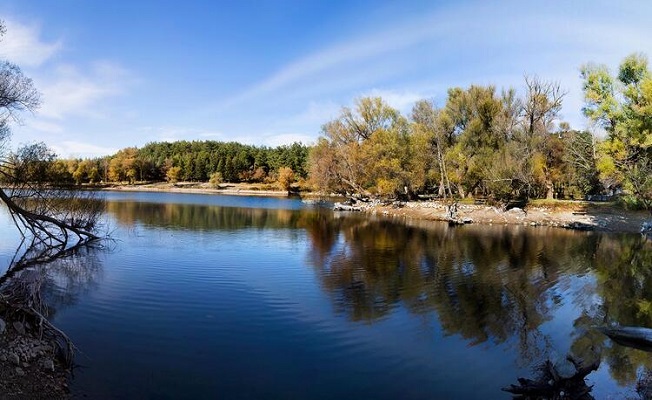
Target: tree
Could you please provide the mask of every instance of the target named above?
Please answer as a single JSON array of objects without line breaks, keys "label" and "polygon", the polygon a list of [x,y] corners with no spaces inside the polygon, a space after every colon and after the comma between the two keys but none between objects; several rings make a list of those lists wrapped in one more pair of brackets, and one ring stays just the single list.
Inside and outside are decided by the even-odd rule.
[{"label": "tree", "polygon": [[644,208],[652,210],[652,74],[649,69],[647,58],[641,54],[632,54],[624,59],[620,65],[617,76],[612,76],[608,68],[603,65],[587,64],[581,68],[581,74],[585,99],[584,114],[607,132],[607,141],[604,147],[606,155],[611,159],[600,164],[608,170],[612,165],[615,173],[621,177],[623,186],[631,192]]},{"label": "tree", "polygon": [[412,137],[412,143],[415,147],[413,151],[413,156],[411,161],[413,165],[413,174],[420,173],[424,175],[418,180],[424,187],[429,179],[429,174],[432,160],[431,153],[435,152],[435,161],[438,169],[439,189],[439,195],[445,198],[453,196],[448,175],[446,164],[445,154],[450,144],[446,128],[447,121],[445,121],[446,116],[441,114],[440,110],[436,109],[433,103],[427,100],[421,100],[414,104],[412,112],[412,119],[414,123]]},{"label": "tree", "polygon": [[[322,136],[310,156],[312,161],[310,171],[312,181],[320,188],[343,193],[349,191],[360,193],[369,193],[370,189],[377,189],[379,182],[385,191],[391,187],[398,189],[404,184],[404,178],[397,175],[402,166],[401,157],[396,148],[383,150],[383,144],[394,143],[407,133],[407,123],[397,110],[393,109],[378,97],[368,97],[356,100],[354,110],[344,106],[339,116],[322,127]],[[378,176],[382,169],[389,176]]]},{"label": "tree", "polygon": [[295,182],[295,176],[294,172],[291,168],[287,167],[281,167],[278,172],[278,184],[285,190],[289,192],[291,188],[291,184]]},{"label": "tree", "polygon": [[457,88],[449,89],[447,103],[440,117],[444,134],[450,138],[451,147],[446,156],[446,165],[450,166],[449,180],[457,187],[457,192],[461,198],[480,188],[487,171],[492,169],[492,159],[504,143],[499,132],[495,129],[496,121],[502,110],[501,100],[497,97],[493,86],[486,87],[473,85],[467,89]]},{"label": "tree", "polygon": [[[55,155],[43,144],[36,144],[23,147],[12,157],[8,152],[10,133],[9,125],[13,122],[20,122],[19,114],[36,110],[40,103],[39,94],[30,79],[24,75],[18,66],[7,61],[0,61],[0,171],[5,187],[0,189],[0,200],[5,203],[16,225],[28,243],[28,251],[32,260],[44,259],[64,253],[98,238],[94,233],[98,217],[102,211],[103,203],[92,200],[92,193],[59,190],[58,188],[45,185],[48,167]],[[5,31],[4,23],[0,21],[0,39]]]},{"label": "tree", "polygon": [[181,168],[177,166],[173,166],[168,169],[166,175],[167,180],[172,183],[175,183],[179,181],[181,174]]},{"label": "tree", "polygon": [[210,175],[209,184],[214,188],[219,188],[219,186],[223,181],[222,174],[219,172],[215,172]]}]

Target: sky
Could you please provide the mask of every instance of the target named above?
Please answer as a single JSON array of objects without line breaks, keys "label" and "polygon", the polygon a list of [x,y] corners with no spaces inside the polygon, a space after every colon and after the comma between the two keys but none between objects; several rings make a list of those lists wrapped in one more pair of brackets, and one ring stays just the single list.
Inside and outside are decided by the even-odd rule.
[{"label": "sky", "polygon": [[558,82],[567,92],[560,118],[578,130],[589,127],[580,110],[583,102],[579,66],[589,62],[604,64],[615,70],[622,59],[635,51],[652,56],[652,2],[645,0],[611,1],[595,0],[551,1],[269,0],[56,0],[1,0],[0,18],[4,20],[8,31],[0,43],[0,58],[18,64],[41,93],[42,106],[34,113],[23,114],[21,123],[13,126],[12,146],[44,141],[62,157],[92,157],[109,155],[124,147],[141,147],[150,142],[182,140],[219,140],[273,146],[299,141],[309,145],[318,139],[322,125],[337,116],[343,106],[352,106],[358,97],[379,96],[407,116],[416,100],[429,99],[443,107],[448,89],[476,84],[523,90],[525,75]]}]

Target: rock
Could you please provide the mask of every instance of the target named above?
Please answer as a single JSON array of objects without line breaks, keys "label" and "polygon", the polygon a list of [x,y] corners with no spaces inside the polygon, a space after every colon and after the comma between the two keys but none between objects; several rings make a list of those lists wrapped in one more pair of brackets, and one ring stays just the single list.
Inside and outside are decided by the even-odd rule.
[{"label": "rock", "polygon": [[646,221],[642,224],[640,232],[643,234],[652,236],[652,221]]},{"label": "rock", "polygon": [[576,221],[574,221],[567,224],[563,225],[564,228],[574,230],[585,231],[589,231],[594,230],[592,226],[588,224]]},{"label": "rock", "polygon": [[26,375],[25,374],[24,370],[22,368],[18,367],[15,370],[17,375],[22,376]]},{"label": "rock", "polygon": [[465,218],[461,218],[463,219],[461,220],[463,224],[468,224],[473,223],[473,219],[469,217],[463,217]]},{"label": "rock", "polygon": [[12,325],[15,330],[21,335],[24,335],[25,333],[25,329],[22,323],[18,321],[14,321]]},{"label": "rock", "polygon": [[6,330],[6,322],[2,319],[0,317],[0,335],[4,334]]},{"label": "rock", "polygon": [[362,207],[358,206],[350,205],[343,203],[335,203],[333,207],[334,212],[335,211],[351,211],[353,212],[358,211],[362,211]]},{"label": "rock", "polygon": [[42,362],[42,368],[48,371],[54,371],[54,364],[53,360],[49,359],[44,359]]},{"label": "rock", "polygon": [[0,361],[4,362],[7,361],[7,356],[4,354],[0,354]]},{"label": "rock", "polygon": [[13,353],[9,353],[8,358],[13,364],[18,365],[20,364],[20,358],[17,354]]}]

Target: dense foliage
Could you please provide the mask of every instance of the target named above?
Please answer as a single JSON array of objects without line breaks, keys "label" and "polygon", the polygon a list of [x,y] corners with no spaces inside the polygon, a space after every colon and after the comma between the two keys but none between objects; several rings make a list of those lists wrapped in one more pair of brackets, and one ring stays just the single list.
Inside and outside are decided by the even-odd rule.
[{"label": "dense foliage", "polygon": [[[298,143],[274,148],[210,141],[187,141],[151,143],[141,148],[126,148],[109,157],[89,160],[60,160],[38,145],[22,149],[12,156],[26,179],[71,184],[107,182],[180,181],[209,182],[215,186],[223,182],[274,182],[286,189],[299,179],[320,191],[410,197],[426,194],[445,198],[482,197],[499,201],[534,198],[582,198],[595,194],[629,193],[636,205],[650,208],[652,204],[652,78],[645,56],[634,54],[624,59],[614,77],[606,66],[589,64],[581,68],[585,101],[584,113],[597,129],[577,132],[559,118],[565,93],[558,83],[526,76],[521,91],[474,85],[448,89],[446,102],[439,107],[429,100],[418,100],[408,116],[389,106],[381,97],[365,97],[356,100],[354,107],[344,107],[336,118],[324,124],[318,142],[311,147]],[[36,153],[44,155],[32,161]]]},{"label": "dense foliage", "polygon": [[[151,143],[141,148],[126,148],[109,157],[94,159],[71,159],[67,160],[48,158],[49,169],[40,172],[39,177],[34,176],[28,179],[45,179],[51,182],[67,184],[95,183],[104,182],[168,181],[221,182],[253,182],[276,181],[285,168],[290,168],[294,176],[305,179],[308,147],[300,143],[273,148],[212,141],[180,141],[171,143],[167,142]],[[20,159],[21,149],[15,157]]]},{"label": "dense foliage", "polygon": [[499,94],[493,86],[474,86],[449,89],[446,104],[440,109],[427,99],[416,103],[408,119],[378,98],[363,98],[358,100],[354,109],[344,108],[338,118],[324,125],[321,138],[311,152],[310,173],[316,185],[323,189],[341,192],[363,192],[382,195],[413,195],[431,193],[444,197],[486,196],[501,200],[536,197],[580,197],[600,190],[593,136],[589,133],[570,130],[567,124],[559,123],[558,118],[564,93],[557,84],[526,77],[524,97],[517,97],[515,90],[503,90]]},{"label": "dense foliage", "polygon": [[395,196],[434,193],[442,197],[482,196],[501,201],[522,198],[583,198],[587,195],[626,193],[638,207],[652,208],[652,75],[644,55],[634,54],[623,60],[615,77],[606,66],[589,64],[581,68],[585,101],[584,113],[597,126],[592,132],[572,130],[559,116],[565,93],[557,83],[526,76],[521,96],[513,89],[497,91],[494,86],[475,86],[449,89],[445,105],[438,107],[428,100],[417,101],[409,117],[405,117],[378,98],[360,98],[353,109],[343,108],[339,116],[323,126],[322,134],[311,153],[310,172],[315,184],[322,189],[340,192],[358,192]]}]

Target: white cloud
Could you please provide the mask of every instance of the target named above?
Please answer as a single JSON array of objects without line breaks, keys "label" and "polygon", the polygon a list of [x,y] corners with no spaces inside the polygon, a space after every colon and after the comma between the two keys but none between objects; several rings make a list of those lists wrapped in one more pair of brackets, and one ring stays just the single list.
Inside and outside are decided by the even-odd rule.
[{"label": "white cloud", "polygon": [[4,58],[21,66],[30,67],[34,67],[39,66],[49,59],[62,48],[62,41],[58,40],[54,42],[48,43],[41,40],[41,31],[39,26],[35,25],[25,25],[13,20],[7,19],[5,22],[7,31],[5,36],[0,43],[0,58]]},{"label": "white cloud", "polygon": [[347,42],[337,44],[313,53],[287,65],[271,76],[228,101],[227,105],[237,104],[260,95],[276,91],[301,81],[319,82],[315,77],[328,71],[356,63],[405,48],[442,35],[449,29],[448,23],[439,23],[430,16],[420,20],[393,26],[383,26],[383,30],[379,32],[374,32]]},{"label": "white cloud", "polygon": [[34,119],[30,119],[26,124],[26,126],[33,129],[37,131],[48,133],[59,133],[63,132],[64,128],[60,124],[43,120]]},{"label": "white cloud", "polygon": [[385,102],[392,107],[398,110],[405,115],[409,114],[415,102],[429,97],[419,92],[373,89],[363,95],[364,96],[382,97]]},{"label": "white cloud", "polygon": [[64,158],[90,158],[104,156],[113,154],[117,152],[117,148],[99,146],[94,144],[76,141],[65,141],[52,145],[51,146],[55,153]]},{"label": "white cloud", "polygon": [[[314,136],[297,133],[284,133],[280,134],[270,134],[257,139],[258,144],[262,139],[262,144],[273,147],[284,145],[289,145],[298,142],[306,144],[314,143],[315,139]],[[257,144],[255,141],[251,144]]]},{"label": "white cloud", "polygon": [[106,62],[95,62],[91,67],[84,71],[77,67],[69,64],[60,65],[55,69],[54,74],[43,78],[34,78],[42,93],[42,106],[39,112],[39,116],[55,119],[62,119],[70,115],[99,116],[103,115],[98,111],[98,104],[106,98],[122,94],[131,80],[128,72],[119,66]]},{"label": "white cloud", "polygon": [[[379,29],[350,35],[351,40],[327,45],[292,61],[221,105],[230,106],[272,98],[275,102],[338,96],[339,101],[348,102],[360,93],[364,95],[378,92],[393,106],[404,111],[423,94],[441,98],[449,87],[473,83],[484,84],[499,83],[495,79],[510,76],[506,86],[521,86],[523,73],[538,74],[545,79],[556,79],[555,75],[571,78],[560,83],[569,87],[568,108],[567,117],[575,121],[582,121],[577,103],[580,97],[577,70],[582,63],[592,60],[611,64],[633,51],[645,51],[649,53],[652,49],[648,38],[652,33],[652,27],[646,19],[651,7],[643,2],[619,6],[606,2],[597,6],[587,3],[585,9],[574,3],[534,4],[524,7],[514,1],[496,5],[478,1],[445,7],[437,7],[433,12],[411,20],[383,21]],[[446,83],[438,93],[409,85],[416,80]],[[408,87],[404,93],[374,89],[388,86],[393,88]]]}]

